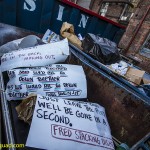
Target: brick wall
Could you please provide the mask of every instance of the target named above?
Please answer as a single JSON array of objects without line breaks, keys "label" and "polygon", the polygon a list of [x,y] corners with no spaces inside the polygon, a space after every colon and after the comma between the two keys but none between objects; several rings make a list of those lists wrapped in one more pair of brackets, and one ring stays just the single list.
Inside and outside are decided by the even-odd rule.
[{"label": "brick wall", "polygon": [[[116,22],[119,22],[120,15],[121,15],[123,10],[125,6],[125,4],[121,3],[116,4],[118,3],[109,3],[108,9],[106,14],[105,17],[110,18],[108,19],[112,20]],[[91,0],[94,1],[93,5],[91,9],[93,11],[97,13],[99,13],[101,8],[102,8],[102,0]]]},{"label": "brick wall", "polygon": [[106,17],[116,22],[118,22],[119,19],[121,14],[122,14],[122,12],[125,6],[124,4],[119,4],[111,3],[111,5],[110,3],[107,11],[106,16]]},{"label": "brick wall", "polygon": [[150,10],[149,12],[143,23],[140,28],[136,36],[130,46],[129,49],[127,49],[130,42],[132,38],[132,37],[135,33],[142,19],[146,12],[146,11],[150,5],[150,0],[141,0],[140,3],[140,4],[136,10],[135,14],[134,15],[131,19],[125,33],[122,38],[119,44],[119,48],[120,47],[126,50],[125,51],[126,55],[131,55],[131,54],[141,59],[142,61],[142,63],[140,65],[143,69],[148,71],[149,73],[150,71],[150,67],[147,67],[148,64],[150,64],[150,59],[147,58],[141,55],[140,56],[140,51],[142,46],[147,38],[147,37],[150,32]]},{"label": "brick wall", "polygon": [[[142,19],[145,13],[148,8],[148,6],[150,5],[150,2],[149,0],[145,0],[146,2],[149,1],[149,4],[149,5],[144,5],[146,4],[139,6],[141,7],[139,9],[138,7],[134,15],[131,19],[124,35],[121,40],[119,44],[119,48],[120,47],[124,49],[126,49],[127,48],[129,43],[132,38],[132,37],[136,31],[136,30]],[[134,40],[129,48],[128,53],[138,53],[138,52],[140,48],[144,42],[149,32],[150,28],[150,12],[145,19],[136,36]]]},{"label": "brick wall", "polygon": [[92,0],[93,1],[94,1],[93,5],[91,9],[93,11],[97,13],[99,13],[100,3],[101,5],[102,0],[94,0],[96,1]]}]

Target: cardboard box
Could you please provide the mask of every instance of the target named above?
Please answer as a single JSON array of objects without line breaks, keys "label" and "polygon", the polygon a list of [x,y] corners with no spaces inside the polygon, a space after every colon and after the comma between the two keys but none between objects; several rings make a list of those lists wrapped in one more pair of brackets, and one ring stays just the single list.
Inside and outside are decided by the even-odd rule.
[{"label": "cardboard box", "polygon": [[144,74],[145,74],[145,71],[144,71],[137,69],[129,67],[129,68],[125,76],[128,80],[138,85],[140,85],[141,82]]}]

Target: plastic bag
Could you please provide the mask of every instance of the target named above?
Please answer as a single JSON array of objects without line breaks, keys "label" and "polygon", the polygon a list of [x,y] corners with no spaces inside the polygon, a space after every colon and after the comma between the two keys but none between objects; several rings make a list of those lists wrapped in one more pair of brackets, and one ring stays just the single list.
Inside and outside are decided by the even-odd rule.
[{"label": "plastic bag", "polygon": [[89,32],[89,35],[88,33],[82,43],[83,51],[84,51],[89,54],[95,59],[105,64],[110,64],[115,63],[120,60],[120,56],[119,52],[115,43],[105,38],[102,38],[97,35],[91,34]]},{"label": "plastic bag", "polygon": [[41,45],[45,44],[41,39],[34,35],[29,35],[25,37],[24,38],[12,41],[5,44],[1,46],[0,47],[0,56],[3,56],[3,54],[11,52],[17,50],[30,47]]},{"label": "plastic bag", "polygon": [[0,47],[0,56],[1,56],[6,53],[16,50],[20,49],[19,48],[19,46],[15,43],[12,41],[13,42],[9,42],[1,46]]}]

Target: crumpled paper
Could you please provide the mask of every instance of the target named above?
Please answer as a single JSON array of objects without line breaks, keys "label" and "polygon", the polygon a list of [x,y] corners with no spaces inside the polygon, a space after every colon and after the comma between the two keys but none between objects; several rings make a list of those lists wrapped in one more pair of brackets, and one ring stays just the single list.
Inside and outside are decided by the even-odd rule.
[{"label": "crumpled paper", "polygon": [[75,36],[74,30],[74,26],[73,25],[66,22],[64,22],[61,28],[60,33],[62,37],[66,38],[74,45],[80,49],[82,49],[81,44],[82,46],[82,43],[76,35]]},{"label": "crumpled paper", "polygon": [[58,35],[54,32],[48,29],[44,35],[42,39],[42,41],[44,41],[46,43],[52,43],[60,41],[60,39],[59,35]]},{"label": "crumpled paper", "polygon": [[30,124],[32,119],[33,114],[36,102],[37,95],[35,94],[30,94],[27,98],[22,101],[17,107],[16,105],[16,110],[18,114],[18,118],[21,120],[22,120],[27,123]]},{"label": "crumpled paper", "polygon": [[126,62],[122,61],[121,61],[118,63],[112,64],[108,66],[111,70],[119,75],[124,76],[125,76],[126,73],[128,69],[128,64]]}]

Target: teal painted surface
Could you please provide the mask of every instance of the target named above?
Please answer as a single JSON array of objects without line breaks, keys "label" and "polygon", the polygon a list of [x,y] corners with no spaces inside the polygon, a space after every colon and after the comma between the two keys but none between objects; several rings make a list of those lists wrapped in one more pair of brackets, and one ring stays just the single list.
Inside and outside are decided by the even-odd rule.
[{"label": "teal painted surface", "polygon": [[42,33],[44,33],[48,28],[59,34],[63,22],[67,22],[73,24],[75,28],[75,32],[76,34],[80,33],[84,37],[87,33],[91,33],[98,34],[103,37],[107,38],[117,43],[119,42],[122,35],[124,31],[125,30],[120,27],[115,25],[105,20],[103,20],[97,17],[87,13],[86,12],[82,10],[66,4],[58,0],[1,0],[0,3],[0,20],[1,22],[17,26],[23,28]]},{"label": "teal painted surface", "polygon": [[3,20],[3,9],[2,11],[3,7],[3,1],[0,1],[0,22],[4,21]]},{"label": "teal painted surface", "polygon": [[[38,32],[39,32],[39,28],[41,19],[42,1],[42,0],[33,1],[33,0],[17,0],[17,21],[16,25],[20,27],[24,28]],[[27,1],[31,2],[29,3],[27,3]]]},{"label": "teal painted surface", "polygon": [[1,0],[0,3],[0,21],[8,24],[15,25],[16,25],[16,11],[17,1],[15,0]]}]

